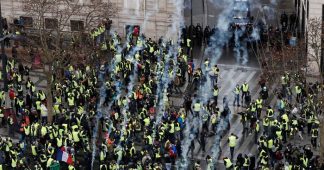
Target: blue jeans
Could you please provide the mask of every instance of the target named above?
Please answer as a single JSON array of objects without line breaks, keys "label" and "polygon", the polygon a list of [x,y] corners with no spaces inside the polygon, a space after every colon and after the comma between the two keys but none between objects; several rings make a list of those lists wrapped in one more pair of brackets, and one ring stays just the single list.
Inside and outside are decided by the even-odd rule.
[{"label": "blue jeans", "polygon": [[233,105],[237,104],[238,107],[240,105],[239,101],[240,97],[239,94],[235,94],[234,99]]}]

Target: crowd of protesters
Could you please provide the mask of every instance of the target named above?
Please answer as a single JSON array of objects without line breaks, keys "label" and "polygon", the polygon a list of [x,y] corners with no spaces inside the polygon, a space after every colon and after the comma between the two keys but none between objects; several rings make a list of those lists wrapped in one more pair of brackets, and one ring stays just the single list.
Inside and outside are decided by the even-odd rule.
[{"label": "crowd of protesters", "polygon": [[[192,25],[188,27],[179,43],[163,39],[155,41],[133,30],[129,33],[124,43],[116,32],[110,31],[102,24],[91,32],[93,44],[109,54],[111,59],[97,65],[68,63],[62,74],[52,74],[50,91],[39,89],[30,77],[28,68],[11,57],[6,66],[8,82],[9,92],[0,91],[1,114],[1,128],[8,128],[8,137],[0,138],[0,169],[50,169],[57,161],[62,169],[98,169],[102,170],[133,169],[149,169],[160,170],[180,166],[176,164],[177,159],[184,159],[182,141],[184,134],[183,130],[189,123],[188,117],[198,117],[204,128],[196,136],[205,153],[206,136],[209,130],[216,132],[218,122],[227,118],[231,111],[229,106],[233,102],[233,107],[242,107],[241,116],[244,135],[251,134],[255,135],[255,143],[258,149],[257,155],[239,155],[234,159],[238,137],[231,133],[228,138],[231,157],[223,157],[225,169],[292,169],[320,169],[319,159],[312,150],[318,150],[319,118],[321,111],[320,95],[324,89],[321,83],[308,84],[298,75],[283,74],[281,78],[281,90],[276,93],[278,104],[272,107],[267,100],[272,93],[265,82],[260,82],[260,93],[258,99],[252,99],[248,83],[237,85],[233,90],[234,100],[230,102],[224,95],[223,102],[224,110],[220,111],[219,83],[218,78],[221,70],[215,65],[210,65],[208,58],[204,63],[204,69],[194,65],[191,52],[194,44],[200,45],[207,44],[213,31],[207,26],[203,32],[199,23],[196,27]],[[211,77],[213,89],[210,89],[213,96],[210,103],[202,103],[195,94],[185,94],[183,108],[172,107],[170,94],[184,94],[181,88],[188,83],[193,84],[194,91],[204,84],[207,76]],[[296,138],[307,139],[310,135],[311,146],[297,146],[289,142]],[[207,170],[216,168],[216,158],[206,155]],[[193,139],[189,150],[193,159],[195,143]],[[195,169],[201,169],[198,161],[194,166]],[[62,151],[69,159],[61,159]],[[206,72],[206,68],[210,68],[210,72]],[[13,142],[18,137],[18,142]]]}]

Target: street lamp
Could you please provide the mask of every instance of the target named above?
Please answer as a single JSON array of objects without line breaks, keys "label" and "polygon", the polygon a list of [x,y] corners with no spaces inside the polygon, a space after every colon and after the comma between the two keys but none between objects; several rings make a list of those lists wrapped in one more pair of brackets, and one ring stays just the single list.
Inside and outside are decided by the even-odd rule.
[{"label": "street lamp", "polygon": [[[4,40],[2,40],[1,43],[1,51],[2,67],[2,74],[4,85],[4,91],[7,92],[8,90],[8,86],[7,73],[6,69],[7,61],[7,57],[5,53]],[[1,7],[1,0],[0,3],[0,20],[1,18],[0,25],[0,38],[3,38],[4,37],[3,30],[3,21]]]}]

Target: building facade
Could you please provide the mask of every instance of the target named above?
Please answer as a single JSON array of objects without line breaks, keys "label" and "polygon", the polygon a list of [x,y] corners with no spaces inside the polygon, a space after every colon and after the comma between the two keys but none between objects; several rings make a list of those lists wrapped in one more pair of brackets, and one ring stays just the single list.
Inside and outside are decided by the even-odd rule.
[{"label": "building facade", "polygon": [[[111,2],[116,9],[116,13],[114,17],[110,18],[113,22],[111,27],[121,35],[125,35],[127,26],[137,26],[140,28],[140,32],[153,39],[158,39],[159,37],[167,35],[171,28],[173,15],[175,15],[176,4],[175,4],[177,0],[100,0],[103,2]],[[2,16],[6,19],[8,23],[13,23],[15,19],[24,18],[25,22],[28,20],[32,20],[32,16],[27,16],[23,9],[24,5],[22,0],[1,0],[2,12]],[[71,18],[71,22],[70,26],[67,26],[66,31],[75,31],[75,29],[80,27],[84,19],[84,16],[75,16]],[[92,1],[96,0],[69,0],[71,1],[75,1],[84,5],[91,5]],[[49,16],[49,20],[51,19]]]},{"label": "building facade", "polygon": [[[324,1],[322,0],[295,0],[295,4],[296,10],[299,20],[298,28],[300,31],[306,38],[306,42],[308,38],[307,29],[308,31],[308,21],[313,18],[319,18],[322,22],[322,27],[321,34],[323,35],[319,35],[319,39],[318,42],[320,43],[321,49],[320,56],[321,54],[320,60],[319,58],[321,65],[319,69],[316,62],[313,58],[309,58],[309,59],[308,63],[310,71],[314,74],[318,74],[321,70],[321,72],[324,72],[324,41],[323,37],[324,31],[324,25],[323,27],[324,21]],[[312,53],[312,49],[308,47],[308,53]]]}]

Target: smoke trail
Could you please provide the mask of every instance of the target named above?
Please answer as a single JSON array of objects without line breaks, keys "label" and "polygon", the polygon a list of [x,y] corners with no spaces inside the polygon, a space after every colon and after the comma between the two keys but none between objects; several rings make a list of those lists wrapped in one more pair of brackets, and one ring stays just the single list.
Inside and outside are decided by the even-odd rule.
[{"label": "smoke trail", "polygon": [[[134,67],[133,73],[134,74],[130,75],[130,81],[127,88],[128,89],[128,93],[124,96],[126,96],[126,100],[129,101],[129,97],[132,95],[133,89],[134,86],[136,82],[135,82],[137,75],[137,67],[138,63],[137,63],[136,59],[134,59],[135,54],[141,50],[143,50],[142,49],[136,46],[137,47],[132,48],[132,50],[128,52],[127,59],[128,60],[131,62]],[[122,124],[120,137],[123,137],[124,133],[124,132],[126,129],[127,124],[129,120],[128,115],[129,103],[127,103],[127,105],[122,108],[123,120]],[[147,27],[148,22],[150,18],[156,11],[152,12],[149,12],[144,14],[144,20],[142,28],[143,28],[144,32],[148,32],[149,31],[145,31]],[[137,38],[142,41],[143,41],[143,46],[146,46],[146,43],[145,38],[139,37]],[[117,148],[123,149],[121,145],[121,141],[118,142]],[[125,45],[129,43],[130,43],[130,39],[127,39],[127,41],[125,44]],[[121,160],[121,159],[119,156],[117,162],[119,164]],[[130,32],[131,32],[131,30],[127,31]]]},{"label": "smoke trail", "polygon": [[[241,5],[243,6],[236,6],[233,0],[230,1],[226,0],[210,0],[214,5],[223,9],[218,19],[217,24],[218,31],[211,37],[211,45],[206,50],[204,54],[211,57],[211,65],[216,64],[218,60],[222,54],[224,45],[228,43],[232,36],[228,29],[230,25],[233,20],[233,15],[232,11],[234,6],[238,10],[244,11],[247,6]],[[258,41],[260,38],[259,32],[259,28],[254,27],[251,35],[247,38],[243,38],[243,31],[245,31],[244,26],[242,30],[234,30],[234,40],[235,44],[234,51],[236,52],[235,56],[238,63],[242,63],[243,65],[247,64],[248,60],[248,50],[246,44],[246,40],[254,41]],[[212,150],[212,157],[217,161],[219,156],[221,135],[228,126],[228,122],[231,120],[230,116],[223,120],[223,118],[219,124],[218,123],[216,135],[214,139],[214,144]],[[262,6],[258,0],[249,1],[251,6],[250,9],[256,8],[260,8]],[[210,77],[207,77],[207,82],[203,88],[204,89],[211,89],[208,82]],[[233,82],[230,88],[234,88],[235,84],[234,86]],[[204,98],[209,98],[212,96],[208,95]],[[276,1],[272,1],[272,4],[275,4]]]},{"label": "smoke trail", "polygon": [[278,5],[278,4],[277,0],[270,0],[270,3],[273,5]]},{"label": "smoke trail", "polygon": [[[128,53],[127,60],[130,61],[133,66],[134,69],[132,75],[128,75],[130,76],[130,81],[127,88],[128,89],[128,93],[125,96],[127,101],[129,101],[131,96],[132,95],[134,86],[136,82],[135,81],[137,77],[137,64],[138,64],[135,58],[134,57],[136,52],[137,52],[142,49],[135,47]],[[123,137],[125,130],[126,132],[126,127],[129,120],[129,102],[124,106],[121,112],[122,112],[123,118],[124,118],[122,124],[120,138]],[[123,149],[121,145],[121,141],[119,141],[117,148],[119,148]],[[121,159],[122,158],[118,157],[117,163],[119,166]]]},{"label": "smoke trail", "polygon": [[[216,133],[214,140],[214,145],[212,146],[211,153],[213,159],[216,159],[213,162],[216,164],[218,159],[220,155],[221,149],[221,143],[222,136],[224,136],[225,131],[228,130],[229,121],[231,120],[231,116],[229,113],[225,119],[225,120],[223,119],[218,123]],[[216,167],[216,165],[214,166]]]},{"label": "smoke trail", "polygon": [[[158,83],[157,93],[156,97],[158,104],[158,108],[156,118],[156,122],[155,120],[154,127],[155,127],[160,123],[164,112],[165,110],[165,101],[167,97],[167,90],[169,86],[169,85],[174,78],[176,73],[176,71],[178,68],[177,58],[178,54],[178,50],[177,50],[180,46],[178,42],[179,42],[181,34],[181,29],[184,25],[183,11],[184,7],[183,8],[184,3],[183,0],[172,0],[173,5],[174,3],[175,10],[174,14],[172,16],[172,22],[171,26],[166,35],[168,39],[176,40],[177,43],[174,46],[170,45],[169,50],[165,56],[165,63],[162,76],[159,81],[163,82],[162,83]],[[156,135],[156,128],[155,128],[154,129],[152,137],[154,139]],[[172,69],[173,74],[169,77],[169,69]],[[162,43],[166,43],[166,40],[162,40],[165,41]],[[173,36],[177,34],[177,37]],[[172,63],[172,65],[168,64]]]},{"label": "smoke trail", "polygon": [[[97,108],[96,120],[95,127],[93,130],[92,145],[93,152],[92,152],[91,169],[93,169],[93,166],[96,154],[96,148],[97,136],[98,132],[99,120],[102,116],[102,114],[103,110],[102,105],[106,96],[105,90],[103,86],[101,86],[99,90],[99,98],[100,98],[98,103],[97,106],[98,110]],[[103,82],[104,77],[104,73],[100,71],[99,74],[99,81],[102,82]]]},{"label": "smoke trail", "polygon": [[[99,72],[100,75],[98,76],[101,80],[100,95],[100,99],[97,105],[97,113],[95,123],[95,127],[94,132],[92,138],[92,152],[91,169],[93,169],[93,166],[96,154],[97,148],[96,149],[97,137],[98,133],[102,132],[98,132],[99,122],[99,120],[103,117],[107,117],[109,121],[110,119],[110,114],[108,114],[111,107],[113,103],[114,102],[120,98],[121,93],[121,89],[120,80],[117,80],[114,74],[114,71],[119,63],[119,61],[116,61],[116,57],[114,57],[109,65],[104,67],[104,72]],[[104,78],[106,73],[110,73],[109,77],[113,79],[114,84],[118,84],[116,87],[116,91],[117,95],[116,98],[111,101],[106,108],[103,108],[103,104],[106,97]],[[108,33],[113,37],[114,46],[117,51],[117,54],[121,54],[123,48],[118,44],[120,43],[117,37],[117,33],[112,30]],[[108,134],[110,134],[113,124],[111,124],[108,130]]]}]

